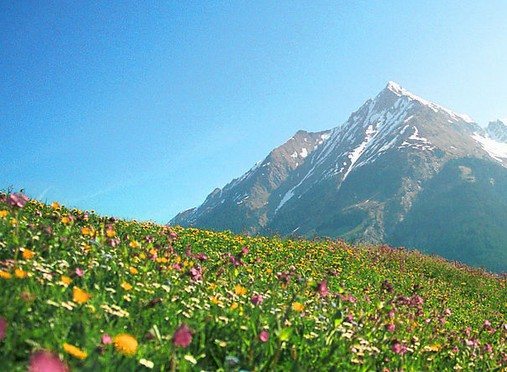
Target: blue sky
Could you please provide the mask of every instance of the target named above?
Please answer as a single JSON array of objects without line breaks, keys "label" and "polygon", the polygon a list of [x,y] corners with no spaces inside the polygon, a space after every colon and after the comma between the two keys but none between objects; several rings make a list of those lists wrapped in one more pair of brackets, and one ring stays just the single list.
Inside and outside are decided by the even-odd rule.
[{"label": "blue sky", "polygon": [[200,204],[209,192],[239,176],[300,129],[318,131],[338,126],[367,99],[376,95],[392,79],[416,94],[462,114],[466,113],[482,125],[493,119],[507,117],[507,1],[336,1],[236,1],[210,2],[188,1],[2,1],[0,10],[0,189],[25,189],[30,196],[112,216],[165,223],[178,212]]}]

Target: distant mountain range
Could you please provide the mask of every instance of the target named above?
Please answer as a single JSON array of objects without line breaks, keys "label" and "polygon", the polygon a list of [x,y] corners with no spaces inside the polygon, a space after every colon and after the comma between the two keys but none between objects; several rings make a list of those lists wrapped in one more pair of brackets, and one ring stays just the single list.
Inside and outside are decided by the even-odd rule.
[{"label": "distant mountain range", "polygon": [[376,243],[380,242],[417,249],[495,271],[507,270],[507,124],[501,121],[493,121],[484,129],[467,116],[458,114],[415,95],[392,81],[374,99],[367,100],[344,124],[330,130],[314,133],[299,131],[285,143],[271,151],[267,157],[239,178],[232,181],[222,189],[215,189],[200,206],[180,213],[169,222],[174,225],[231,230],[236,233],[263,234],[275,232],[308,236],[342,237],[347,240]]}]

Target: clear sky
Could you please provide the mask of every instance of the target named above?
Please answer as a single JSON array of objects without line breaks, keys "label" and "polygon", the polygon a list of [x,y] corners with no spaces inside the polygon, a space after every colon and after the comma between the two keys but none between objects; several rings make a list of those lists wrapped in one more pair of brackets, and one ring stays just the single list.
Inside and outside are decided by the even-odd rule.
[{"label": "clear sky", "polygon": [[0,190],[24,188],[29,196],[50,202],[56,200],[68,206],[94,210],[105,215],[165,223],[179,211],[201,204],[208,193],[239,176],[300,129],[318,131],[338,126],[367,99],[375,96],[392,79],[416,94],[455,111],[468,114],[480,124],[507,116],[507,1],[386,1],[145,1],[18,1],[0,1]]}]

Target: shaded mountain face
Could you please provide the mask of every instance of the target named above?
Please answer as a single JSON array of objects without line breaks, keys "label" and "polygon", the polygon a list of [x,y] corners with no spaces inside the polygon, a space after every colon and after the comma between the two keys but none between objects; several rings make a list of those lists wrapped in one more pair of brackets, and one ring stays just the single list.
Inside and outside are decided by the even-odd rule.
[{"label": "shaded mountain face", "polygon": [[[258,164],[244,175],[210,194],[201,206],[179,214],[169,223],[215,229],[228,229],[238,233],[267,233],[271,231],[287,234],[329,236],[374,243],[386,242],[437,253],[445,257],[498,270],[507,270],[507,235],[499,232],[507,230],[507,220],[501,212],[502,203],[495,204],[493,200],[507,200],[507,183],[502,181],[507,175],[507,125],[501,121],[491,122],[485,130],[466,116],[457,114],[411,93],[391,81],[375,98],[367,101],[342,125],[331,130],[318,133],[298,132],[289,141],[272,151],[264,161]],[[487,259],[488,255],[500,255],[503,263]],[[498,213],[488,213],[492,205],[498,206]],[[477,241],[488,241],[476,249]],[[472,235],[473,239],[463,238]]]}]

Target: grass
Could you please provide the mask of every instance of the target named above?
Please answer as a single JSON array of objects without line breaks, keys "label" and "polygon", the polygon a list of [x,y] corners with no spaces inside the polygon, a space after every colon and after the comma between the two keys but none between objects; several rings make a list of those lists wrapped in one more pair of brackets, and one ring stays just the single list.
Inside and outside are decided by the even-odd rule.
[{"label": "grass", "polygon": [[340,240],[254,237],[120,220],[74,209],[70,210],[56,203],[46,205],[34,200],[26,201],[18,194],[2,194],[0,198],[0,357],[4,370],[23,371],[36,363],[41,350],[74,370],[86,371],[199,370],[211,371],[310,370],[368,371],[375,370],[498,370],[507,365],[506,278],[415,251],[385,246],[352,245]]}]

